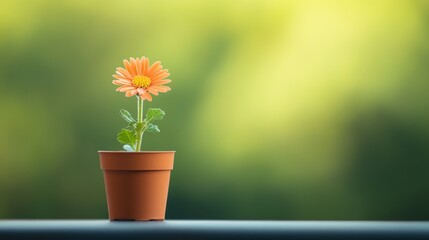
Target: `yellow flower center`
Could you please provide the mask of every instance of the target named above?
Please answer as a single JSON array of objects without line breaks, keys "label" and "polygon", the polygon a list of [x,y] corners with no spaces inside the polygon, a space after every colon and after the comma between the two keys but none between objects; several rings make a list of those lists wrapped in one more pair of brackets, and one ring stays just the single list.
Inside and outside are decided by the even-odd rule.
[{"label": "yellow flower center", "polygon": [[135,87],[146,88],[151,84],[151,79],[149,77],[143,76],[138,75],[133,78],[132,83]]}]

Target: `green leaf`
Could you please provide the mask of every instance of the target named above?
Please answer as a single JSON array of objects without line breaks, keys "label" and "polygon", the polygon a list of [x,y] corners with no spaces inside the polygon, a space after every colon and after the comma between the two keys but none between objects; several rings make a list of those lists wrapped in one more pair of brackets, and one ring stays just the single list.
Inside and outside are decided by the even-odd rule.
[{"label": "green leaf", "polygon": [[139,123],[135,123],[133,126],[136,132],[137,133],[141,133],[144,129],[146,125],[146,123],[144,122],[137,122]]},{"label": "green leaf", "polygon": [[158,108],[149,108],[146,115],[146,122],[150,123],[150,122],[158,120],[162,120],[165,115],[165,112],[162,110]]},{"label": "green leaf", "polygon": [[160,132],[160,131],[157,125],[155,125],[151,123],[150,122],[147,126],[146,131],[151,132]]},{"label": "green leaf", "polygon": [[133,130],[129,130],[124,128],[118,133],[117,137],[117,141],[124,144],[128,144],[132,146],[136,145],[135,144],[136,138],[135,134]]},{"label": "green leaf", "polygon": [[135,151],[133,147],[127,144],[123,146],[123,149],[129,152],[131,152]]},{"label": "green leaf", "polygon": [[120,112],[121,117],[126,121],[129,123],[135,123],[136,121],[132,116],[127,110],[121,109]]}]

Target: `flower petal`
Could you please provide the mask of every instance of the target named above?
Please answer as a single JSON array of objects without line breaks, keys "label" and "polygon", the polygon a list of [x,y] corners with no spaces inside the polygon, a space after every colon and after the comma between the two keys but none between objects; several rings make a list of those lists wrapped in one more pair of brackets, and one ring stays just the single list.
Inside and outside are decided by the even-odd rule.
[{"label": "flower petal", "polygon": [[123,61],[124,65],[129,73],[134,77],[135,75],[136,77],[136,73],[134,68],[128,60],[124,59]]},{"label": "flower petal", "polygon": [[145,92],[145,93],[141,95],[141,97],[143,100],[147,99],[145,100],[152,101],[152,96],[147,92]]},{"label": "flower petal", "polygon": [[156,96],[160,95],[159,94],[158,91],[157,91],[151,87],[148,87],[146,90],[152,94]]},{"label": "flower petal", "polygon": [[143,95],[145,92],[145,90],[141,88],[138,88],[137,90],[139,95]]},{"label": "flower petal", "polygon": [[138,72],[138,67],[136,59],[132,58],[130,58],[130,62],[132,67],[135,72],[135,75],[139,75]]},{"label": "flower petal", "polygon": [[162,79],[164,80],[160,80],[152,82],[151,85],[156,86],[158,86],[164,84],[170,83],[172,81],[169,79]]},{"label": "flower petal", "polygon": [[161,92],[165,93],[166,92],[170,91],[171,89],[170,87],[159,85],[160,86],[156,85],[155,86],[151,86],[152,89],[153,87],[153,89],[158,91]]},{"label": "flower petal", "polygon": [[135,87],[129,86],[122,86],[118,88],[117,87],[116,91],[123,92],[132,91],[130,90],[135,90]]},{"label": "flower petal", "polygon": [[144,75],[144,71],[145,57],[143,57],[139,60],[139,64],[138,68],[139,66],[139,71],[141,75]]},{"label": "flower petal", "polygon": [[133,76],[126,70],[120,67],[118,67],[117,70],[118,72],[126,77],[130,78],[128,79],[133,79]]},{"label": "flower petal", "polygon": [[138,75],[141,75],[141,62],[139,58],[136,58],[135,62],[136,70],[136,71]]},{"label": "flower petal", "polygon": [[162,65],[160,66],[156,69],[152,71],[154,72],[151,72],[151,78],[155,78],[157,76],[166,72],[168,72],[168,69],[162,69]]},{"label": "flower petal", "polygon": [[130,78],[126,76],[125,76],[121,73],[118,71],[116,71],[116,74],[111,75],[116,78],[120,78],[130,80],[132,80],[132,78]]},{"label": "flower petal", "polygon": [[147,101],[152,102],[152,95],[151,95],[147,92],[145,92],[142,96],[143,98],[149,100]]},{"label": "flower petal", "polygon": [[137,90],[135,88],[134,90],[128,91],[127,91],[125,95],[126,97],[130,97],[136,95],[137,94]]},{"label": "flower petal", "polygon": [[121,75],[113,74],[112,76],[117,79],[120,80],[124,80],[132,82],[130,81],[132,80],[126,77]]},{"label": "flower petal", "polygon": [[143,71],[142,69],[142,73],[145,77],[146,76],[148,75],[149,65],[149,59],[144,57],[141,58],[143,58],[142,63],[143,66],[142,67]]},{"label": "flower petal", "polygon": [[112,83],[116,85],[121,85],[132,86],[131,82],[124,80],[113,80]]},{"label": "flower petal", "polygon": [[171,75],[167,72],[166,73],[162,73],[155,76],[150,79],[154,82],[155,82],[155,81],[163,79]]},{"label": "flower petal", "polygon": [[162,68],[161,63],[162,62],[158,61],[154,63],[154,65],[153,63],[149,69],[150,70],[146,73],[149,75],[146,75],[150,78],[152,77],[154,73],[155,73],[160,69]]}]

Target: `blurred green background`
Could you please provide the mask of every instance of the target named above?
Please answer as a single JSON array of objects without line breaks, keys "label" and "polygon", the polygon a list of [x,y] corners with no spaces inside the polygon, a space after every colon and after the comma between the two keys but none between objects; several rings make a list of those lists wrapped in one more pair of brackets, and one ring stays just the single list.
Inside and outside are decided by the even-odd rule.
[{"label": "blurred green background", "polygon": [[0,218],[107,218],[103,176],[99,166],[97,150],[119,150],[121,146],[115,140],[117,132],[125,124],[117,113],[122,107],[135,113],[136,101],[115,91],[111,76],[124,58],[146,56],[152,61],[159,60],[171,71],[172,91],[154,98],[146,107],[160,107],[168,113],[160,124],[161,134],[145,134],[144,150],[177,150],[171,181],[167,217],[171,219],[295,219],[402,220],[429,220],[429,1],[166,1],[2,1],[0,7]]}]

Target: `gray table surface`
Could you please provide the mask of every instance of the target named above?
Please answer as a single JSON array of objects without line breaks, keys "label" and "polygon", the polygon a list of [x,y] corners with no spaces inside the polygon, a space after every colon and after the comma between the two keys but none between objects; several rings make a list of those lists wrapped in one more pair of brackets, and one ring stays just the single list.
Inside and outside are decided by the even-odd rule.
[{"label": "gray table surface", "polygon": [[155,222],[112,222],[105,220],[0,220],[0,239],[120,239],[411,239],[429,239],[429,222],[377,222],[355,221],[242,221],[198,220],[170,220]]}]

